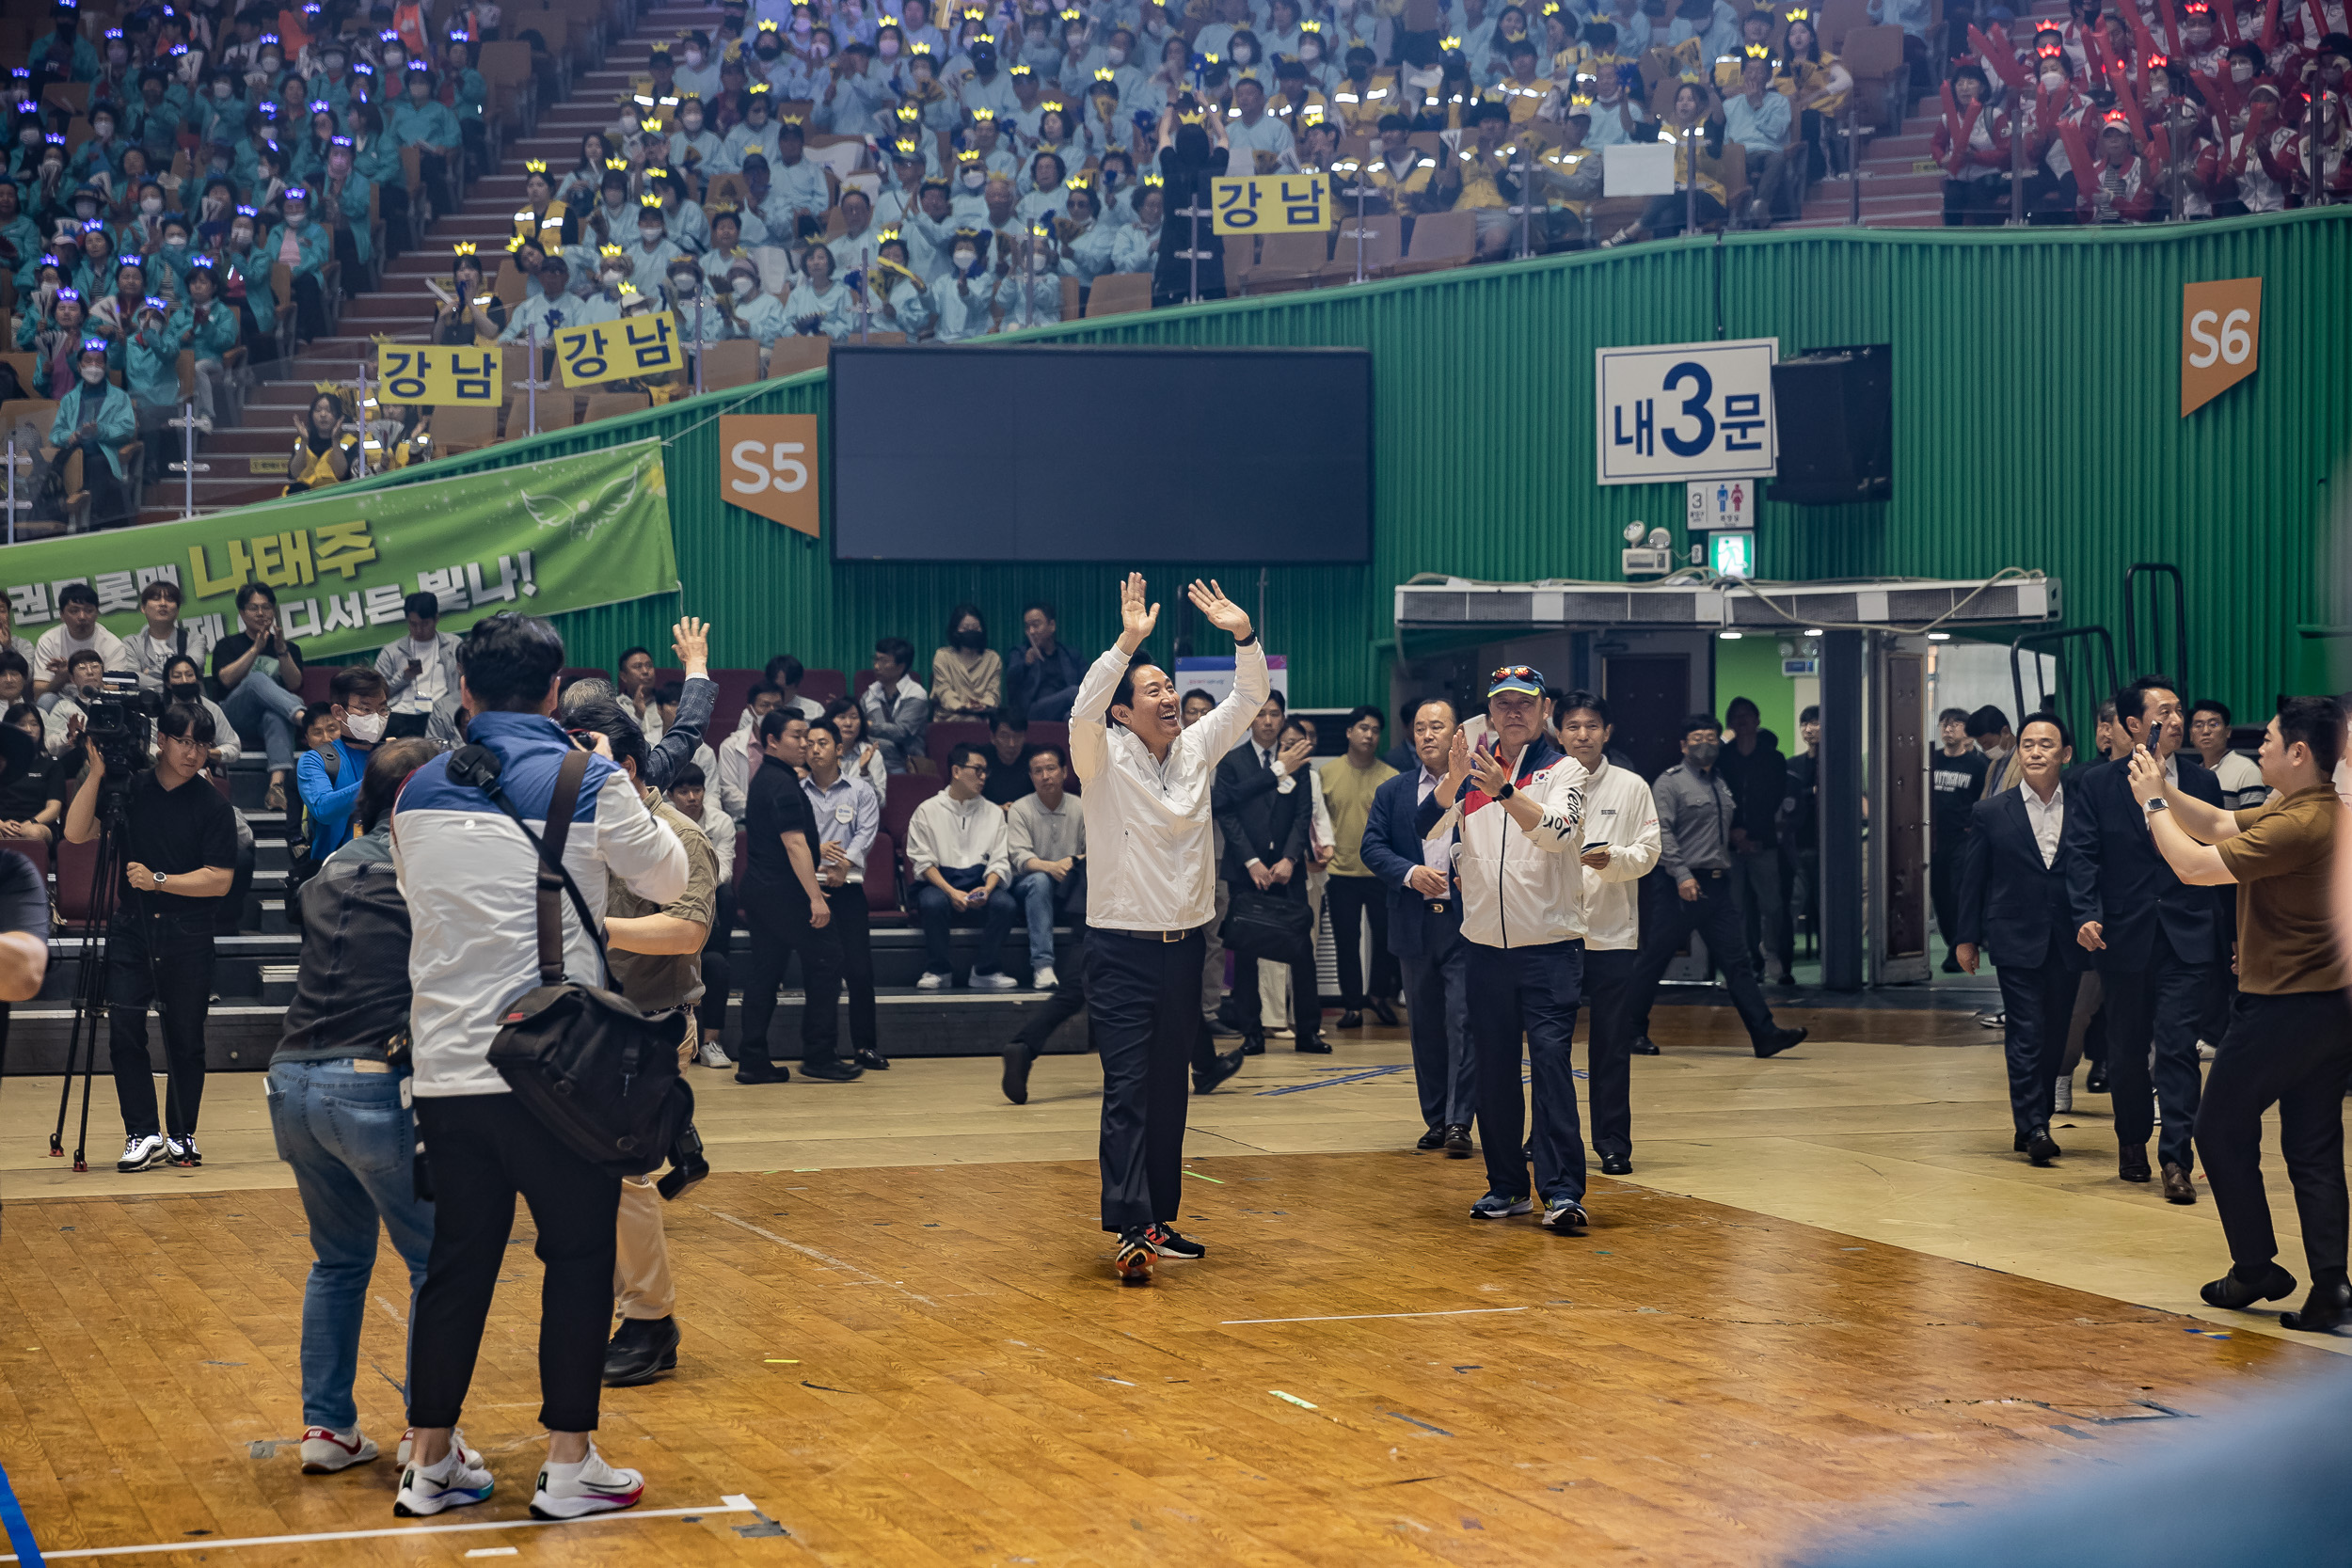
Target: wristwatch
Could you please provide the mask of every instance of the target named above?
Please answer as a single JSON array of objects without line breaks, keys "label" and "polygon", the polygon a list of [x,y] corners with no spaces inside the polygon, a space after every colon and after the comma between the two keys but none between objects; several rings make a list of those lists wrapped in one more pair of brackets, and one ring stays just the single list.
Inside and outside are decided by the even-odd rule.
[{"label": "wristwatch", "polygon": [[1516,785],[1507,781],[1502,787],[1495,798],[1499,802],[1510,800],[1517,792]]},{"label": "wristwatch", "polygon": [[2143,801],[2144,811],[2150,814],[2169,809],[2168,800],[2162,797],[2158,797]]},{"label": "wristwatch", "polygon": [[165,887],[168,877],[168,873],[152,872],[154,891],[162,891]]}]

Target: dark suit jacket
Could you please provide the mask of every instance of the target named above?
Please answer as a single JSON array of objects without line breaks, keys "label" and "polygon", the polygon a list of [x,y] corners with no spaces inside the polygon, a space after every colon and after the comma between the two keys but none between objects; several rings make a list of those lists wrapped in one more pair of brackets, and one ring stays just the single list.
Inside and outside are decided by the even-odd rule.
[{"label": "dark suit jacket", "polygon": [[[2063,827],[2058,854],[2051,866],[2044,868],[2021,788],[2007,790],[1974,805],[1972,827],[1963,840],[1959,911],[1954,941],[1984,947],[2000,968],[2035,967],[2056,962],[2072,969],[2084,969],[2090,957],[2075,941],[2066,881],[2066,847]],[[2072,823],[2077,791],[2063,785],[2065,820]]]},{"label": "dark suit jacket", "polygon": [[[2084,922],[2101,921],[2105,951],[2090,955],[2093,967],[2103,971],[2144,971],[2152,966],[2155,936],[2160,928],[2179,959],[2206,964],[2217,958],[2214,902],[2207,889],[2182,884],[2155,847],[2138,803],[2132,798],[2126,763],[2112,760],[2089,767],[2069,782],[2061,856],[2065,867],[2072,921],[2077,929]],[[2220,792],[2213,773],[2184,751],[2178,761],[2182,792],[2218,807]]]},{"label": "dark suit jacket", "polygon": [[1401,772],[1376,788],[1359,852],[1367,867],[1382,881],[1388,893],[1388,948],[1397,958],[1439,959],[1459,941],[1461,911],[1458,888],[1442,916],[1431,913],[1426,897],[1406,886],[1406,876],[1422,863],[1422,838],[1413,826],[1418,803],[1420,760],[1415,756],[1411,772]]},{"label": "dark suit jacket", "polygon": [[1253,858],[1269,868],[1286,858],[1296,867],[1292,881],[1303,888],[1306,871],[1304,862],[1311,816],[1311,784],[1297,775],[1293,788],[1283,793],[1271,770],[1260,763],[1254,743],[1247,739],[1218,762],[1212,787],[1212,812],[1225,843],[1225,861],[1219,874],[1239,887],[1251,885],[1246,863]]}]

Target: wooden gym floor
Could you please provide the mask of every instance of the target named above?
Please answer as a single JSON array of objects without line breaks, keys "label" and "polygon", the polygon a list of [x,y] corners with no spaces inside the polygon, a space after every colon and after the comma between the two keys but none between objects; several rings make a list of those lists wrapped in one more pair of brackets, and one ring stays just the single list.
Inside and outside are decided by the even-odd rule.
[{"label": "wooden gym floor", "polygon": [[[702,1126],[721,1172],[668,1212],[685,1340],[676,1375],[606,1397],[601,1445],[649,1478],[644,1512],[566,1527],[524,1523],[536,1460],[535,1269],[527,1216],[493,1315],[466,1424],[500,1481],[490,1503],[431,1522],[390,1517],[406,1295],[392,1254],[379,1263],[357,1395],[385,1459],[329,1479],[298,1474],[300,1297],[309,1257],[298,1201],[272,1151],[256,1076],[216,1076],[207,1093],[204,1168],[124,1178],[108,1169],[118,1125],[103,1079],[91,1120],[101,1168],[78,1177],[43,1157],[56,1080],[0,1085],[0,1462],[51,1560],[122,1555],[138,1563],[647,1563],[1770,1562],[1859,1520],[1988,1505],[1994,1466],[2057,1467],[2121,1459],[2184,1417],[2310,1375],[2352,1341],[2281,1334],[2272,1313],[2179,1315],[2225,1261],[2209,1201],[2183,1211],[2116,1180],[2104,1096],[2061,1121],[2062,1167],[2036,1172],[2010,1152],[1999,1047],[1964,1014],[1788,1012],[1822,1037],[1771,1063],[1753,1060],[1727,1009],[1669,1007],[1655,1018],[1666,1055],[1635,1063],[1635,1175],[1594,1180],[1587,1238],[1469,1221],[1481,1166],[1409,1151],[1419,1129],[1403,1039],[1391,1030],[1343,1037],[1334,1057],[1298,1058],[1278,1041],[1222,1093],[1194,1103],[1185,1224],[1212,1251],[1134,1291],[1108,1278],[1092,1162],[1099,1070],[1088,1056],[1041,1062],[1026,1107],[1002,1101],[993,1060],[910,1061],[856,1084],[749,1089],[697,1070]],[[2304,1273],[2281,1189],[2283,1262]]]}]

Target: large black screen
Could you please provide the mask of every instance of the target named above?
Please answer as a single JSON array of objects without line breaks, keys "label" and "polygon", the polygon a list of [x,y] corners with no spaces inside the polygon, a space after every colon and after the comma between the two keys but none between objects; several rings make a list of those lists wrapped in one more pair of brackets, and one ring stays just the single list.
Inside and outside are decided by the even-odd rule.
[{"label": "large black screen", "polygon": [[1363,562],[1370,559],[1371,357],[1366,350],[1053,346],[843,347],[831,357],[830,446],[833,553],[839,561]]}]

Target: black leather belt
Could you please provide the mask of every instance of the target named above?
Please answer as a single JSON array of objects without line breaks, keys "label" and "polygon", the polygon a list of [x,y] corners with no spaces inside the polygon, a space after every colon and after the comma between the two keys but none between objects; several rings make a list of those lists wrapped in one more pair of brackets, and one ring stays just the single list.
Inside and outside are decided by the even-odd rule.
[{"label": "black leather belt", "polygon": [[1176,943],[1208,928],[1213,922],[1198,927],[1173,930],[1157,931],[1102,927],[1089,927],[1089,931],[1104,935],[1161,943]]}]

